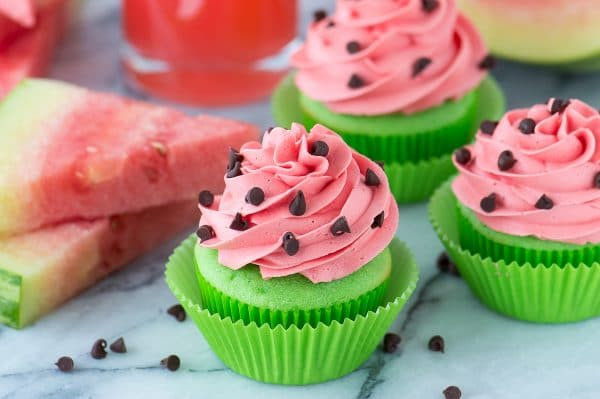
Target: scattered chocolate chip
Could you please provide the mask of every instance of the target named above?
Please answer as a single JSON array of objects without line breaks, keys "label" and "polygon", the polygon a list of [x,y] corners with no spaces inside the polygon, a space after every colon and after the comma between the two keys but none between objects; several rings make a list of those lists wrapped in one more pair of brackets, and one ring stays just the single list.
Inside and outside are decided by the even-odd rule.
[{"label": "scattered chocolate chip", "polygon": [[383,169],[385,165],[384,161],[378,160],[374,161],[374,162]]},{"label": "scattered chocolate chip", "polygon": [[494,68],[496,64],[496,60],[492,55],[488,54],[479,62],[478,67],[480,69],[485,70],[489,70]]},{"label": "scattered chocolate chip", "polygon": [[462,395],[461,391],[458,387],[454,386],[448,386],[443,392],[445,399],[460,399]]},{"label": "scattered chocolate chip", "polygon": [[119,353],[126,353],[127,349],[123,337],[120,337],[110,345],[110,349],[112,352]]},{"label": "scattered chocolate chip", "polygon": [[289,206],[289,210],[292,215],[297,216],[302,216],[306,211],[306,201],[303,193],[300,189],[296,194]]},{"label": "scattered chocolate chip", "polygon": [[600,172],[598,172],[594,177],[594,179],[593,184],[595,188],[600,188]]},{"label": "scattered chocolate chip", "polygon": [[373,229],[382,227],[384,220],[384,215],[385,217],[384,210],[377,215],[375,217],[371,225],[372,230]]},{"label": "scattered chocolate chip", "polygon": [[371,169],[367,168],[365,175],[365,184],[368,186],[374,186],[376,187],[380,185],[380,180],[376,173]]},{"label": "scattered chocolate chip", "polygon": [[397,349],[401,341],[401,337],[398,335],[394,333],[386,333],[384,337],[383,344],[383,351],[386,353],[394,353]]},{"label": "scattered chocolate chip", "polygon": [[178,321],[181,322],[185,321],[186,317],[186,313],[185,310],[182,305],[178,304],[176,304],[167,309],[167,313],[172,316]]},{"label": "scattered chocolate chip", "polygon": [[311,147],[311,152],[310,150],[311,155],[318,156],[326,157],[327,156],[329,151],[329,147],[327,143],[323,141],[314,141]]},{"label": "scattered chocolate chip", "polygon": [[554,202],[549,197],[544,194],[536,201],[535,207],[538,209],[545,210],[549,210],[553,208],[554,204]]},{"label": "scattered chocolate chip", "polygon": [[71,371],[74,367],[74,362],[72,358],[67,356],[64,356],[59,358],[55,364],[58,368],[59,370],[63,372],[67,372]]},{"label": "scattered chocolate chip", "polygon": [[299,242],[295,237],[293,233],[289,232],[288,232],[283,235],[282,242],[282,246],[285,252],[290,256],[292,256],[296,254],[299,250]]},{"label": "scattered chocolate chip", "polygon": [[105,358],[107,354],[106,350],[107,344],[106,340],[102,339],[97,339],[99,340],[96,340],[92,347],[91,354],[91,356],[95,359],[101,359]]},{"label": "scattered chocolate chip", "polygon": [[211,207],[214,201],[214,196],[211,192],[207,190],[204,190],[199,193],[198,200],[201,205],[205,207]]},{"label": "scattered chocolate chip", "polygon": [[178,356],[174,355],[171,355],[161,360],[160,364],[164,367],[171,371],[175,371],[179,369],[180,365],[180,360]]},{"label": "scattered chocolate chip", "polygon": [[259,205],[264,201],[265,197],[264,191],[259,187],[253,187],[247,193],[245,198],[245,202],[255,206]]},{"label": "scattered chocolate chip", "polygon": [[229,227],[234,230],[240,231],[244,231],[248,229],[249,228],[249,224],[248,223],[238,211],[234,217]]},{"label": "scattered chocolate chip", "polygon": [[464,148],[457,149],[454,153],[455,161],[461,165],[465,165],[468,164],[471,160],[471,153],[468,149],[463,147]]},{"label": "scattered chocolate chip", "polygon": [[328,21],[328,22],[326,26],[328,28],[334,27],[336,25],[334,21],[332,20]]},{"label": "scattered chocolate chip", "polygon": [[564,112],[564,111],[570,104],[570,100],[565,100],[556,98],[552,103],[551,108],[550,110],[551,114],[560,113]]},{"label": "scattered chocolate chip", "polygon": [[438,0],[422,0],[422,8],[426,13],[430,13],[434,11],[439,5],[439,4]]},{"label": "scattered chocolate chip", "polygon": [[227,172],[226,177],[229,178],[233,178],[242,175],[241,168],[241,162],[235,162],[234,166],[230,169]]},{"label": "scattered chocolate chip", "polygon": [[482,133],[489,135],[493,135],[498,125],[498,121],[484,120],[480,125],[480,129]]},{"label": "scattered chocolate chip", "polygon": [[228,160],[227,171],[229,171],[234,168],[236,163],[240,163],[243,161],[243,157],[239,152],[234,149],[230,147],[228,156]]},{"label": "scattered chocolate chip", "polygon": [[416,60],[413,64],[412,71],[412,76],[413,78],[419,75],[420,74],[431,64],[432,60],[429,58],[425,57],[421,57]]},{"label": "scattered chocolate chip", "polygon": [[444,353],[445,345],[443,337],[442,337],[438,335],[434,335],[436,336],[431,337],[428,343],[428,349],[431,351],[436,352],[440,352]]},{"label": "scattered chocolate chip", "polygon": [[211,239],[215,237],[215,233],[212,227],[208,225],[203,225],[198,228],[198,229],[196,233],[201,243]]},{"label": "scattered chocolate chip", "polygon": [[518,129],[524,134],[533,134],[535,130],[536,124],[536,123],[533,119],[529,118],[524,118],[519,124]]},{"label": "scattered chocolate chip", "polygon": [[447,252],[443,251],[439,255],[436,262],[438,269],[442,272],[448,272],[450,267],[451,261]]},{"label": "scattered chocolate chip", "polygon": [[481,199],[480,205],[481,209],[487,213],[489,213],[493,212],[496,208],[497,204],[496,205],[497,195],[493,193]]},{"label": "scattered chocolate chip", "polygon": [[517,161],[514,157],[513,153],[508,150],[504,150],[506,151],[501,152],[499,156],[497,164],[500,171],[506,171],[510,170],[514,166]]},{"label": "scattered chocolate chip", "polygon": [[356,74],[352,74],[348,82],[348,87],[352,88],[353,89],[357,89],[363,87],[365,84],[364,80],[358,75]]},{"label": "scattered chocolate chip", "polygon": [[332,225],[330,229],[331,233],[335,236],[339,236],[345,233],[351,233],[351,231],[346,218],[342,216],[336,220]]},{"label": "scattered chocolate chip", "polygon": [[346,49],[348,53],[353,54],[358,52],[362,49],[361,48],[360,44],[356,41],[351,41],[346,44]]}]

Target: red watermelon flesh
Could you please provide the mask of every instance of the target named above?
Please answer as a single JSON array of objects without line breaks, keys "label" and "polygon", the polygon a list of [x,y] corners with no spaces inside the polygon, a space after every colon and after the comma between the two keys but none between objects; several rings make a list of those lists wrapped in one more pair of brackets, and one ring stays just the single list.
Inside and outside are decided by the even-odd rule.
[{"label": "red watermelon flesh", "polygon": [[237,148],[247,141],[258,137],[258,129],[248,124],[207,116],[191,118],[177,111],[111,95],[97,93],[59,82],[33,79],[24,81],[0,105],[0,229],[0,235],[9,235],[33,230],[40,227],[80,219],[93,219],[117,213],[128,213],[194,196],[205,188],[219,193],[224,185],[224,173],[230,146]]},{"label": "red watermelon flesh", "polygon": [[88,222],[82,221],[63,224],[7,239],[0,240],[0,323],[19,328],[31,323],[112,272],[121,268],[137,257],[160,244],[175,234],[195,225],[199,216],[196,200],[188,200],[150,209],[134,214],[127,214]]}]

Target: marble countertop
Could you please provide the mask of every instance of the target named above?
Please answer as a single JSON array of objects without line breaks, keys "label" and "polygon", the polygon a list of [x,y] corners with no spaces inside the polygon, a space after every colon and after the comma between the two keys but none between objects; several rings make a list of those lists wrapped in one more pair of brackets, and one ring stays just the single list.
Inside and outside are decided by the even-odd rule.
[{"label": "marble countertop", "polygon": [[[124,271],[112,276],[31,327],[20,332],[0,326],[0,398],[227,398],[231,397],[292,398],[442,398],[442,390],[450,384],[462,388],[464,398],[600,398],[600,344],[600,319],[568,325],[538,325],[514,321],[491,312],[478,302],[460,278],[438,273],[434,261],[442,248],[428,223],[425,205],[402,206],[398,236],[410,245],[421,267],[421,278],[418,289],[392,329],[403,338],[400,349],[392,355],[378,351],[357,371],[339,380],[314,386],[286,387],[261,384],[234,374],[217,359],[191,321],[178,323],[164,311],[175,302],[163,279],[164,264],[171,251],[185,235],[176,238],[136,262]],[[86,0],[80,9],[71,34],[59,51],[50,76],[103,90],[124,92],[119,70],[118,51],[120,41],[118,0]],[[502,62],[494,73],[506,91],[509,107],[529,105],[552,96],[579,97],[600,107],[600,75],[577,75]],[[250,121],[264,127],[272,124],[267,101],[249,106],[205,111]],[[103,337],[109,340],[124,336],[130,353],[123,355],[113,355],[101,361],[91,359],[89,351],[94,339]],[[67,375],[57,372],[52,364],[62,355],[72,355],[77,365],[77,370]],[[173,374],[157,366],[161,358],[173,353],[182,359],[182,368]],[[447,351],[443,354],[427,351],[429,337],[437,334],[445,338]],[[315,2],[304,1],[305,16]]]}]

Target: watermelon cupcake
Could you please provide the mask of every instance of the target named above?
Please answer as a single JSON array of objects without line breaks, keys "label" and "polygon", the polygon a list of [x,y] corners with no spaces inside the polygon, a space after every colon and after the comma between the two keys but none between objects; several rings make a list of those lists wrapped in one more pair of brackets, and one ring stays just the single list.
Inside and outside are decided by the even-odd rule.
[{"label": "watermelon cupcake", "polygon": [[260,381],[285,384],[309,384],[337,378],[354,370],[369,357],[415,288],[417,277],[417,269],[411,254],[394,236],[398,223],[398,210],[383,170],[374,162],[350,149],[339,136],[321,125],[314,126],[309,136],[303,126],[294,123],[290,130],[275,128],[265,133],[262,142],[248,142],[238,151],[231,150],[225,190],[221,197],[203,191],[199,197],[202,214],[196,239],[190,238],[172,257],[166,274],[169,285],[224,363],[237,372]]},{"label": "watermelon cupcake", "polygon": [[393,192],[398,202],[414,202],[428,198],[432,191],[454,171],[451,160],[452,151],[470,141],[482,120],[496,120],[503,112],[503,96],[487,71],[494,63],[477,31],[458,11],[454,0],[364,1],[338,0],[336,12],[330,18],[319,12],[315,21],[310,27],[306,42],[291,58],[296,71],[283,82],[274,93],[272,106],[275,120],[280,126],[301,120],[306,126],[321,123],[340,133],[349,145],[372,159],[383,162]]},{"label": "watermelon cupcake", "polygon": [[600,202],[600,113],[594,108],[578,100],[549,99],[548,103],[508,112],[494,129],[479,132],[474,145],[457,150],[453,159],[460,173],[454,182],[443,185],[434,196],[430,206],[431,218],[439,235],[451,254],[461,273],[478,297],[491,308],[515,318],[537,322],[570,322],[600,315]]}]

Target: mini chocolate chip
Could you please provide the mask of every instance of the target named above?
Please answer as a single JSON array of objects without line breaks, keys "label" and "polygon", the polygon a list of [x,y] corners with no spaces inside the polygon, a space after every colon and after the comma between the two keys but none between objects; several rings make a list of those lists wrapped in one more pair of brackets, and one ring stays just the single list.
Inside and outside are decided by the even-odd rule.
[{"label": "mini chocolate chip", "polygon": [[245,198],[245,202],[255,206],[259,205],[264,201],[265,197],[264,191],[259,187],[253,187],[247,193]]},{"label": "mini chocolate chip", "polygon": [[445,251],[444,251],[439,254],[436,262],[437,266],[438,269],[442,272],[448,272],[450,267],[451,261],[447,252]]},{"label": "mini chocolate chip", "polygon": [[462,395],[461,391],[458,387],[454,386],[448,386],[443,392],[445,399],[460,399]]},{"label": "mini chocolate chip", "polygon": [[127,349],[123,337],[120,337],[110,345],[110,349],[112,352],[119,353],[126,353]]},{"label": "mini chocolate chip", "polygon": [[346,49],[348,53],[353,54],[358,52],[362,49],[361,48],[360,44],[356,41],[351,41],[346,44]]},{"label": "mini chocolate chip", "polygon": [[493,135],[497,126],[498,126],[498,121],[484,120],[480,125],[480,129],[482,133],[489,135]]},{"label": "mini chocolate chip", "polygon": [[310,150],[311,155],[318,156],[326,157],[327,156],[329,151],[329,147],[327,143],[323,141],[314,141],[311,147],[311,152]]},{"label": "mini chocolate chip", "polygon": [[289,232],[288,232],[283,235],[282,242],[282,246],[285,252],[290,256],[292,256],[296,254],[299,250],[299,242],[295,237],[293,233]]},{"label": "mini chocolate chip", "polygon": [[326,11],[322,9],[318,9],[313,12],[313,18],[314,22],[319,22],[327,17],[327,13]]},{"label": "mini chocolate chip", "polygon": [[468,164],[471,160],[471,153],[468,149],[463,147],[463,148],[458,149],[454,152],[454,156],[457,163],[464,165]]},{"label": "mini chocolate chip", "polygon": [[175,371],[179,369],[180,365],[180,360],[178,356],[174,355],[171,355],[161,360],[160,364],[164,367],[171,371]]},{"label": "mini chocolate chip", "polygon": [[352,74],[347,84],[349,88],[356,89],[363,87],[365,84],[364,80],[358,75],[356,74]]},{"label": "mini chocolate chip", "polygon": [[228,156],[228,160],[227,171],[229,171],[234,168],[237,162],[241,163],[243,161],[243,157],[239,152],[234,149],[230,147]]},{"label": "mini chocolate chip", "polygon": [[186,319],[186,314],[185,310],[182,305],[178,304],[176,304],[167,309],[167,313],[175,318],[177,321],[182,322]]},{"label": "mini chocolate chip", "polygon": [[384,210],[377,215],[375,216],[371,225],[372,230],[373,229],[382,227],[384,220],[384,215],[385,217]]},{"label": "mini chocolate chip", "polygon": [[444,353],[445,345],[443,337],[442,337],[438,335],[434,335],[436,336],[431,337],[428,343],[428,349],[431,351],[436,352],[440,352]]},{"label": "mini chocolate chip", "polygon": [[306,201],[303,193],[300,189],[296,194],[289,206],[289,210],[292,215],[297,216],[302,216],[306,211]]},{"label": "mini chocolate chip", "polygon": [[336,25],[334,21],[332,20],[328,21],[328,22],[326,26],[328,28],[334,27]]},{"label": "mini chocolate chip", "polygon": [[384,161],[378,160],[374,161],[374,162],[383,169],[385,165]]},{"label": "mini chocolate chip", "polygon": [[421,57],[416,60],[413,64],[412,71],[412,76],[413,78],[417,76],[423,72],[432,62],[433,61],[429,58],[425,57]]},{"label": "mini chocolate chip", "polygon": [[600,188],[600,172],[599,172],[594,176],[593,185],[596,188]]},{"label": "mini chocolate chip", "polygon": [[351,233],[351,231],[346,218],[343,216],[341,216],[333,223],[330,229],[331,233],[335,236],[339,236],[345,233]]},{"label": "mini chocolate chip", "polygon": [[480,69],[485,70],[489,70],[494,68],[496,64],[496,60],[492,55],[488,54],[479,62],[478,67]]},{"label": "mini chocolate chip", "polygon": [[198,228],[196,234],[200,240],[201,243],[211,239],[215,237],[215,233],[212,227],[208,225],[203,225]]},{"label": "mini chocolate chip", "polygon": [[107,354],[106,350],[107,344],[106,340],[102,339],[97,339],[99,340],[96,340],[92,347],[91,354],[91,356],[95,359],[101,359],[105,358]]},{"label": "mini chocolate chip", "polygon": [[214,201],[214,196],[211,192],[207,190],[204,190],[199,193],[198,200],[201,205],[205,207],[211,207]]},{"label": "mini chocolate chip", "polygon": [[394,353],[397,349],[401,341],[401,337],[398,335],[394,333],[386,333],[384,337],[383,344],[383,351],[386,353]]},{"label": "mini chocolate chip", "polygon": [[233,178],[242,175],[241,168],[241,162],[235,162],[234,166],[230,169],[227,172],[226,177],[229,178]]},{"label": "mini chocolate chip", "polygon": [[564,111],[570,104],[570,100],[565,100],[556,98],[553,102],[550,110],[551,114],[560,113],[564,112]]},{"label": "mini chocolate chip", "polygon": [[514,166],[517,161],[514,157],[513,153],[508,150],[504,150],[506,151],[501,152],[499,156],[497,164],[500,171],[506,171],[510,170]]},{"label": "mini chocolate chip", "polygon": [[549,210],[553,208],[554,204],[554,202],[549,197],[544,194],[536,201],[535,207],[538,209],[545,210]]},{"label": "mini chocolate chip", "polygon": [[491,193],[491,194],[485,197],[481,200],[480,205],[481,209],[487,213],[489,213],[493,212],[496,208],[497,204],[496,205],[497,196],[495,193]]},{"label": "mini chocolate chip", "polygon": [[229,227],[234,230],[240,231],[244,231],[248,229],[250,227],[248,223],[238,211],[234,217]]},{"label": "mini chocolate chip", "polygon": [[439,5],[439,4],[438,0],[422,0],[422,8],[426,13],[430,13],[434,11]]},{"label": "mini chocolate chip", "polygon": [[58,368],[59,370],[63,372],[67,372],[71,371],[74,367],[74,362],[72,358],[67,356],[64,356],[59,358],[55,364]]},{"label": "mini chocolate chip", "polygon": [[376,173],[371,169],[367,168],[365,175],[365,184],[368,186],[374,186],[376,187],[380,185],[380,180]]},{"label": "mini chocolate chip", "polygon": [[535,120],[534,120],[530,118],[524,118],[519,124],[518,129],[524,134],[533,134],[535,130],[536,124]]}]

